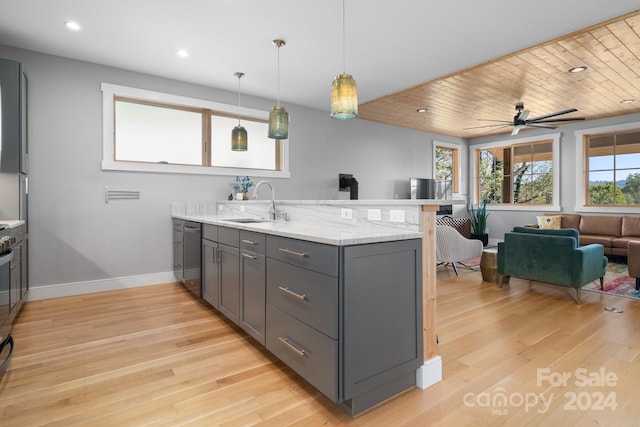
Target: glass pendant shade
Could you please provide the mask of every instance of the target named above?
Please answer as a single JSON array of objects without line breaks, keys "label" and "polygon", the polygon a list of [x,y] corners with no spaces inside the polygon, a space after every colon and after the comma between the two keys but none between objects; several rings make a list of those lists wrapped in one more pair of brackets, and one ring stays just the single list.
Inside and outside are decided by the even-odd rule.
[{"label": "glass pendant shade", "polygon": [[232,151],[247,151],[248,141],[248,137],[246,129],[238,124],[232,131]]},{"label": "glass pendant shade", "polygon": [[274,106],[269,115],[268,137],[274,139],[288,139],[288,129],[289,117],[288,113],[284,107],[279,105]]},{"label": "glass pendant shade", "polygon": [[331,99],[331,117],[335,119],[342,119],[340,120],[351,119],[357,117],[358,113],[357,86],[355,81],[350,74],[342,73],[335,78],[332,84]]}]

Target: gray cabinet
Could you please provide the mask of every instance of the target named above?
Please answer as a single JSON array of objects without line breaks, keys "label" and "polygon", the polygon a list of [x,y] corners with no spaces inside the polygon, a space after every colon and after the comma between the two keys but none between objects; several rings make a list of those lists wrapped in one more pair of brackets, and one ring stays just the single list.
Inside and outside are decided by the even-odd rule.
[{"label": "gray cabinet", "polygon": [[422,334],[421,245],[420,239],[339,247],[267,235],[267,318],[266,347],[335,403],[353,416],[414,385],[416,369],[423,363]]},{"label": "gray cabinet", "polygon": [[176,280],[182,282],[183,278],[183,231],[184,221],[180,219],[173,219],[173,269]]},{"label": "gray cabinet", "polygon": [[[228,227],[204,224],[202,230],[202,297],[241,328],[348,413],[355,415],[415,385],[417,368],[423,364],[422,328],[421,239],[346,246],[342,247],[271,235]],[[180,239],[174,237],[174,246],[179,247]]]},{"label": "gray cabinet", "polygon": [[238,247],[239,243],[239,230],[230,228],[204,224],[203,229],[202,249],[203,255],[202,271],[203,287],[203,299],[235,323],[239,325],[240,317],[240,252]]},{"label": "gray cabinet", "polygon": [[202,295],[203,299],[216,309],[219,309],[220,276],[218,242],[218,227],[214,225],[203,224],[202,233]]},{"label": "gray cabinet", "polygon": [[264,234],[247,231],[240,231],[240,326],[260,343],[265,345],[265,302],[266,298],[265,281],[266,269],[265,250],[266,238]]}]

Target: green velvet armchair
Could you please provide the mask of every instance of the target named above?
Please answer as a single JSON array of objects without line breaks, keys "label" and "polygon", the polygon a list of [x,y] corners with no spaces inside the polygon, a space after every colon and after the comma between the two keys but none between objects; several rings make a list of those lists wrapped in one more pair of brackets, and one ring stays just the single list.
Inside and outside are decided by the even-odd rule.
[{"label": "green velvet armchair", "polygon": [[579,234],[577,230],[573,229],[552,230],[523,227],[515,227],[512,232],[505,233],[504,240],[498,244],[497,269],[502,274],[535,281],[576,288],[576,302],[580,305],[581,293],[581,288],[599,278],[602,286],[608,260],[604,253],[604,247],[599,244],[592,244],[581,247],[578,246]]}]

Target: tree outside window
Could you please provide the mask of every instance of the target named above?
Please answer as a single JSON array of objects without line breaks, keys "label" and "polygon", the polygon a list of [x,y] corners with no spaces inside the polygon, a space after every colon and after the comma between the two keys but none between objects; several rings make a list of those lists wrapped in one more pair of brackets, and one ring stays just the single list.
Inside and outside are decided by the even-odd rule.
[{"label": "tree outside window", "polygon": [[458,149],[444,146],[436,146],[435,153],[435,180],[451,181],[452,185],[452,190],[455,194],[459,191],[458,186],[458,172],[459,156]]},{"label": "tree outside window", "polygon": [[640,131],[633,131],[629,132],[586,136],[585,141],[585,155],[587,166],[587,174],[586,178],[587,184],[587,205],[594,206],[640,206]]},{"label": "tree outside window", "polygon": [[485,201],[490,204],[539,205],[551,205],[553,201],[553,143],[549,141],[537,141],[532,143],[510,145],[476,150],[478,178],[478,192],[476,200]]}]

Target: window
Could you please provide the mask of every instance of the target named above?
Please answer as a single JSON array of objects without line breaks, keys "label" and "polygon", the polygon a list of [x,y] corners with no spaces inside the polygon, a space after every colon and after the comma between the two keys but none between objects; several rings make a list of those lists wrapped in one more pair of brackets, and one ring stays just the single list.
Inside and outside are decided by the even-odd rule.
[{"label": "window", "polygon": [[584,136],[585,176],[586,191],[585,198],[587,206],[640,206],[640,130],[627,131]]},{"label": "window", "polygon": [[434,162],[434,178],[437,180],[451,181],[452,189],[453,193],[459,193],[459,149],[456,147],[439,143],[435,143]]},{"label": "window", "polygon": [[493,144],[484,144],[480,146],[472,146],[474,157],[474,165],[473,169],[475,187],[474,198],[475,204],[486,200],[490,204],[508,206],[526,206],[530,208],[538,206],[542,209],[551,210],[557,205],[559,188],[557,174],[557,154],[559,139],[557,134],[547,139],[531,138]]},{"label": "window", "polygon": [[[289,177],[288,162],[288,141],[267,138],[268,124],[268,112],[148,91],[103,83],[103,169],[157,172],[226,175],[248,175],[270,177]],[[248,151],[236,152],[231,150],[231,131],[238,123],[239,118],[249,134]]]}]

